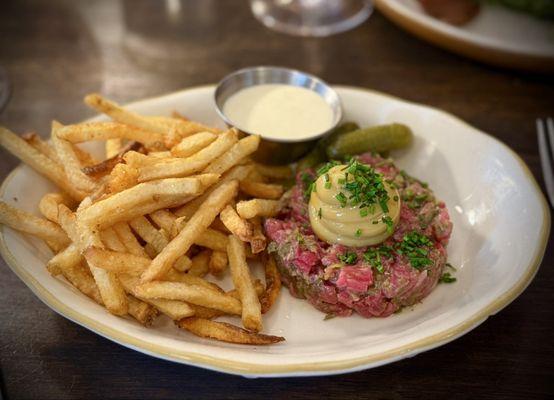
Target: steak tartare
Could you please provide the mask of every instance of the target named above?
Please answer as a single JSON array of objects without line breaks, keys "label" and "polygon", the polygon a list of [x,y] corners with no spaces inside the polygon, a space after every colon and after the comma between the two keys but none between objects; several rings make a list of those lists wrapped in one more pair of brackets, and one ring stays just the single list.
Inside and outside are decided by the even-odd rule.
[{"label": "steak tartare", "polygon": [[398,169],[390,159],[385,159],[377,155],[367,153],[356,157],[359,162],[370,166],[397,190],[401,198],[400,217],[392,235],[378,245],[362,247],[350,247],[340,244],[330,244],[319,239],[312,229],[308,213],[309,187],[317,176],[314,170],[306,170],[298,173],[296,185],[289,191],[286,205],[278,218],[268,218],[265,222],[265,231],[271,241],[268,248],[275,256],[284,283],[295,297],[305,298],[318,309],[330,316],[350,316],[354,310],[364,317],[386,317],[406,306],[419,302],[433,290],[442,274],[447,260],[446,248],[453,228],[445,204],[437,199],[427,185]]}]

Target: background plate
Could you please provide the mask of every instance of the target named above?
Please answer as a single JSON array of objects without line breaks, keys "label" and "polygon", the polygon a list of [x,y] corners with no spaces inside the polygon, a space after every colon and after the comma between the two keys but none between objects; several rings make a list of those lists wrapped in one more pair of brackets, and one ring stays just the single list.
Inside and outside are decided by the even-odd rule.
[{"label": "background plate", "polygon": [[375,0],[376,6],[381,12],[399,26],[418,37],[453,52],[495,65],[553,73],[554,69],[554,21],[544,20],[504,7],[486,4],[482,6],[479,14],[467,24],[459,27],[448,24],[426,14],[417,0]]},{"label": "background plate", "polygon": [[[51,254],[40,241],[28,238],[8,228],[0,231],[0,250],[8,264],[39,298],[58,313],[111,340],[144,353],[169,360],[249,377],[321,375],[353,371],[377,366],[410,356],[450,341],[468,331],[505,306],[524,290],[535,274],[543,255],[550,228],[549,209],[534,179],[521,159],[502,143],[443,112],[366,90],[336,86],[344,106],[345,118],[366,125],[396,121],[410,124],[416,136],[415,144],[408,150],[393,154],[400,166],[428,183],[449,208],[455,227],[449,248],[449,261],[456,266],[458,282],[451,285],[440,285],[421,304],[385,319],[339,318],[323,321],[323,315],[306,302],[292,298],[285,288],[274,309],[264,318],[265,332],[285,336],[288,341],[273,346],[255,347],[228,344],[205,340],[176,329],[170,320],[160,318],[153,328],[144,328],[132,320],[113,316],[71,287],[67,282],[49,276],[44,266]],[[213,105],[213,86],[184,91],[131,104],[128,108],[144,114],[167,115],[173,110],[205,123],[221,126]],[[40,197],[54,188],[27,166],[20,166],[5,180],[0,193],[6,202],[36,213]]]}]

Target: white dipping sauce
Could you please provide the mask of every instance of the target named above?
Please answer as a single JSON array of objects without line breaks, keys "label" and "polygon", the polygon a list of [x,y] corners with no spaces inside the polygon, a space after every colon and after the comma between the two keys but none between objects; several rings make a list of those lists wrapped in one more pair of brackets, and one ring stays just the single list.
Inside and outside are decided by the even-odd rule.
[{"label": "white dipping sauce", "polygon": [[311,138],[331,128],[333,123],[333,113],[331,108],[320,95],[306,88],[282,84],[262,84],[243,89],[231,96],[223,105],[223,112],[232,123],[238,128],[251,133],[255,133],[267,138],[290,140],[299,140]]}]

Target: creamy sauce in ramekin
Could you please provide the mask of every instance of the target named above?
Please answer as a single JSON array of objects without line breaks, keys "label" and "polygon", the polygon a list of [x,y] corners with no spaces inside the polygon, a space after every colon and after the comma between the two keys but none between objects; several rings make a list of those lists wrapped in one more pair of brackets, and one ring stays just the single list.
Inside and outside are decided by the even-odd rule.
[{"label": "creamy sauce in ramekin", "polygon": [[315,92],[306,88],[282,84],[262,84],[243,89],[231,96],[223,105],[223,112],[236,127],[247,132],[259,134],[263,137],[288,140],[302,140],[312,138],[330,129],[333,124],[333,112],[329,104]]}]

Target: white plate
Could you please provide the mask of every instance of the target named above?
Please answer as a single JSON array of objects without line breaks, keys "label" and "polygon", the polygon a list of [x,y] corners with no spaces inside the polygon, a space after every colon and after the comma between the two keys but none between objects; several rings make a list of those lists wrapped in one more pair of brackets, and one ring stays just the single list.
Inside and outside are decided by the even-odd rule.
[{"label": "white plate", "polygon": [[[516,298],[530,282],[537,270],[543,254],[550,228],[550,215],[544,199],[533,177],[519,157],[503,144],[443,112],[366,90],[336,87],[343,102],[346,120],[357,121],[361,126],[396,121],[411,125],[417,138],[411,150],[395,154],[399,165],[429,183],[439,197],[445,200],[454,223],[454,232],[448,249],[450,262],[458,267],[456,284],[438,286],[421,304],[385,319],[364,319],[358,316],[323,321],[323,315],[303,300],[294,299],[284,289],[274,309],[264,318],[265,332],[285,336],[286,342],[271,346],[250,347],[205,340],[176,329],[170,321],[161,318],[152,329],[144,328],[132,320],[115,317],[75,290],[64,281],[50,277],[44,266],[50,255],[45,245],[5,227],[0,234],[0,250],[13,271],[51,308],[62,315],[111,340],[144,353],[169,360],[249,377],[318,375],[340,373],[374,367],[417,354],[450,341],[469,331]],[[175,110],[205,123],[220,125],[213,103],[213,86],[192,89],[132,104],[128,107],[140,113],[166,115]],[[20,166],[5,180],[0,193],[5,201],[35,213],[39,199],[53,187],[28,167]]]},{"label": "white plate", "polygon": [[483,61],[498,65],[551,72],[554,70],[554,22],[550,20],[543,20],[522,12],[515,11],[509,8],[490,4],[483,4],[478,15],[468,23],[462,26],[454,26],[439,20],[425,13],[418,0],[375,0],[376,7],[384,14],[394,22],[418,37],[455,52]]}]

